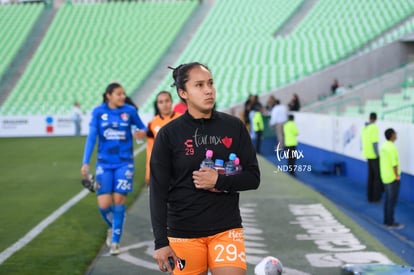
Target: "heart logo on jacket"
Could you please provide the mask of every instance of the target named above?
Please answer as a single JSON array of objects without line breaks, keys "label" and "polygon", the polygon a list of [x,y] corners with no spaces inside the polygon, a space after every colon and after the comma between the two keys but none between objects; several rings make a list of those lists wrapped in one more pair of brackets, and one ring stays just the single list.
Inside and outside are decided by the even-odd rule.
[{"label": "heart logo on jacket", "polygon": [[222,138],[222,142],[226,148],[230,148],[230,147],[232,144],[232,138],[230,138],[226,136],[227,137]]}]

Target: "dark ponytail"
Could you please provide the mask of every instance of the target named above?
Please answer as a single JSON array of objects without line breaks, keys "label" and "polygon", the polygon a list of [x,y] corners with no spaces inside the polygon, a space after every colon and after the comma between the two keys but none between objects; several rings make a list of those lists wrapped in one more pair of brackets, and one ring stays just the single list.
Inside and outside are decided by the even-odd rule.
[{"label": "dark ponytail", "polygon": [[[168,68],[172,69],[174,71],[173,72],[172,76],[174,81],[171,87],[176,87],[177,93],[180,89],[185,91],[185,84],[188,80],[189,76],[188,77],[188,72],[195,67],[199,66],[203,67],[209,71],[211,70],[205,65],[201,63],[197,62],[194,62],[190,63],[182,64],[175,68],[169,66]],[[180,97],[183,101],[185,100]]]}]

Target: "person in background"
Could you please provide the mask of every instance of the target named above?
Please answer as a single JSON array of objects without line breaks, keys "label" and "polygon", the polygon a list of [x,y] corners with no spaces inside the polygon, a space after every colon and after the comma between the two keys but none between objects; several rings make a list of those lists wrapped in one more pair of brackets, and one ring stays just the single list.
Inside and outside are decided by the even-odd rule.
[{"label": "person in background", "polygon": [[73,119],[75,127],[75,136],[80,136],[81,134],[81,127],[82,117],[83,113],[80,107],[80,106],[79,102],[75,101],[73,107]]},{"label": "person in background", "polygon": [[275,129],[276,135],[279,145],[278,147],[281,149],[285,149],[284,148],[283,125],[287,120],[288,115],[286,106],[282,105],[278,99],[276,99],[276,102],[274,107],[272,108],[270,116],[269,127],[273,127]]},{"label": "person in background", "polygon": [[291,176],[296,176],[295,171],[296,153],[298,141],[297,143],[297,137],[299,133],[298,128],[295,122],[294,121],[294,115],[289,113],[288,117],[288,121],[284,123],[283,128],[284,135],[285,149],[288,153],[288,163],[289,172]]},{"label": "person in background", "polygon": [[255,142],[256,154],[260,154],[261,141],[262,141],[264,129],[264,123],[263,119],[262,110],[263,109],[260,105],[256,105],[255,107],[254,105],[254,112],[252,120],[252,127],[255,134]]},{"label": "person in background", "polygon": [[176,113],[173,111],[172,104],[173,103],[171,93],[167,91],[162,91],[157,94],[156,99],[154,103],[155,113],[155,117],[148,123],[146,155],[146,176],[145,174],[146,185],[149,186],[150,174],[150,162],[151,154],[154,142],[159,130],[165,125],[175,118],[179,117],[182,113]]},{"label": "person in background", "polygon": [[378,146],[379,138],[378,128],[376,124],[377,114],[373,112],[369,116],[369,121],[363,128],[361,132],[362,147],[363,155],[367,160],[367,175],[368,173],[367,182],[367,198],[368,202],[376,203],[380,202],[382,194],[384,187],[381,180],[380,172],[380,168],[379,161],[380,163]]},{"label": "person in background", "polygon": [[248,127],[250,134],[252,140],[257,140],[255,129],[253,122],[254,116],[257,111],[258,110],[262,110],[262,105],[260,101],[259,102],[259,98],[257,95],[253,95],[250,99],[247,109],[250,110],[248,114]]},{"label": "person in background", "polygon": [[265,108],[266,114],[270,114],[271,112],[271,111],[276,104],[276,99],[272,94],[268,99],[266,103]]},{"label": "person in background", "polygon": [[[172,274],[207,274],[209,269],[212,274],[219,275],[229,274],[236,275],[245,275],[247,267],[245,255],[244,236],[239,204],[239,198],[241,191],[258,189],[260,182],[260,173],[256,153],[244,123],[237,117],[214,110],[216,92],[212,75],[207,66],[196,61],[173,68],[174,84],[181,99],[185,100],[189,110],[160,129],[154,142],[150,163],[150,184],[149,193],[151,222],[155,241],[154,258],[160,270]],[[220,174],[214,168],[200,167],[201,162],[205,159],[207,150],[212,150],[215,159],[227,160],[231,152],[236,154],[243,169],[237,174],[230,175]],[[173,271],[169,263],[169,257],[173,264],[179,262]]]},{"label": "person in background", "polygon": [[[88,179],[90,172],[89,162],[98,138],[98,144],[96,170],[96,180],[98,187],[96,191],[98,207],[99,211],[108,226],[106,245],[110,246],[110,254],[115,255],[120,254],[120,242],[122,234],[125,212],[125,203],[127,194],[132,192],[133,186],[134,167],[133,144],[133,136],[138,139],[145,138],[147,129],[141,120],[134,107],[124,103],[126,96],[123,87],[118,83],[111,83],[107,87],[103,95],[103,103],[92,110],[92,117],[89,126],[89,133],[85,145],[81,171],[83,178]],[[132,127],[133,125],[139,129],[132,133]]]},{"label": "person in background", "polygon": [[405,226],[395,221],[394,215],[395,209],[398,199],[400,188],[400,176],[401,172],[400,170],[398,149],[395,145],[395,141],[397,138],[397,134],[394,129],[390,128],[385,131],[385,135],[386,141],[382,145],[380,149],[380,172],[382,181],[384,184],[385,193],[384,210],[384,225],[390,228],[401,229]]},{"label": "person in background", "polygon": [[185,102],[181,100],[179,101],[181,102],[179,102],[175,105],[173,109],[174,113],[180,114],[184,114],[187,110],[187,106]]},{"label": "person in background", "polygon": [[289,110],[292,111],[299,111],[300,109],[300,103],[298,95],[296,93],[292,95],[292,99],[291,100],[288,104]]},{"label": "person in background", "polygon": [[244,105],[244,114],[243,119],[245,123],[247,128],[250,129],[251,127],[251,111],[255,111],[253,110],[255,109],[262,106],[262,104],[260,103],[258,95],[249,95],[249,96]]},{"label": "person in background", "polygon": [[331,87],[331,94],[334,95],[336,94],[336,91],[339,86],[339,83],[337,79],[334,79],[332,84]]},{"label": "person in background", "polygon": [[251,110],[252,104],[254,103],[255,97],[254,95],[249,95],[247,100],[245,101],[244,105],[243,116],[243,120],[245,124],[248,129],[250,128],[250,121],[249,114]]}]

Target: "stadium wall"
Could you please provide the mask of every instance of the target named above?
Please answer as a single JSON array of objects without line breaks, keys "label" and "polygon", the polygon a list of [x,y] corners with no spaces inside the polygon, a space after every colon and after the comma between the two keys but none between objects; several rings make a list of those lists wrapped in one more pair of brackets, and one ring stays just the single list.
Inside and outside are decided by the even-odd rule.
[{"label": "stadium wall", "polygon": [[[0,116],[0,137],[30,137],[53,136],[71,136],[75,134],[75,125],[73,117],[69,115],[37,115],[33,116]],[[85,135],[87,134],[90,117],[86,115],[82,117],[81,128],[81,135]]]},{"label": "stadium wall", "polygon": [[[25,137],[70,136],[75,135],[75,126],[74,117],[70,115],[23,115],[19,116],[0,116],[0,138],[5,137]],[[90,115],[83,115],[81,121],[81,136],[87,136],[89,129],[89,123],[91,119]],[[151,115],[143,115],[139,115],[146,126],[152,117]]]},{"label": "stadium wall", "polygon": [[[306,113],[296,113],[295,117],[300,133],[298,137],[299,143],[298,148],[303,151],[301,163],[311,165],[313,171],[323,173],[340,173],[357,182],[365,185],[367,174],[367,164],[362,155],[361,142],[361,130],[366,122],[358,119]],[[394,128],[397,133],[397,139],[395,143],[399,151],[400,165],[402,172],[400,198],[414,202],[414,168],[412,164],[414,160],[414,150],[411,144],[414,133],[414,125],[393,122],[377,121],[380,135],[380,146],[385,140],[384,133],[387,128]]]},{"label": "stadium wall", "polygon": [[[370,80],[348,90],[344,93],[330,97],[301,109],[304,111],[323,113],[333,113],[340,114],[344,112],[348,106],[357,106],[363,108],[367,100],[374,99],[383,99],[384,93],[393,93],[401,91],[402,82],[404,83],[408,74],[412,75],[414,71],[414,64],[412,63],[406,66]],[[365,112],[369,112],[373,110],[365,110]]]}]

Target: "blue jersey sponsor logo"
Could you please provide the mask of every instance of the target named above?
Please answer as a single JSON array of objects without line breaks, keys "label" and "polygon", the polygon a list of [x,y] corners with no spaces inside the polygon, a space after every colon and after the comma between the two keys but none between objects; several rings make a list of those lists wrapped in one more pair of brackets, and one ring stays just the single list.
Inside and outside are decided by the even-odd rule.
[{"label": "blue jersey sponsor logo", "polygon": [[101,119],[105,121],[108,120],[108,115],[109,114],[105,113],[101,115]]},{"label": "blue jersey sponsor logo", "polygon": [[110,128],[108,129],[106,129],[103,134],[107,141],[108,140],[125,140],[126,138],[126,132],[124,131],[115,130]]}]

